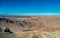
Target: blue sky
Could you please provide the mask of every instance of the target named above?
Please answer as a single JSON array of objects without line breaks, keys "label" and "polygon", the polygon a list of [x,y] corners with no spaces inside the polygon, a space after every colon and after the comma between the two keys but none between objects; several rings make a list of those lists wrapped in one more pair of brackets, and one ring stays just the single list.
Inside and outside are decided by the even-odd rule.
[{"label": "blue sky", "polygon": [[0,15],[60,15],[60,0],[0,0]]}]

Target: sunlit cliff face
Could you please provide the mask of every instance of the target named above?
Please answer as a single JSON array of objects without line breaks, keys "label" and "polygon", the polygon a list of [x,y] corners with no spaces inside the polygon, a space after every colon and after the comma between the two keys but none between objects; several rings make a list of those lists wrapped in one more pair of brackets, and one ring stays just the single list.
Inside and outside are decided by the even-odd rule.
[{"label": "sunlit cliff face", "polygon": [[19,38],[60,38],[60,17],[58,16],[47,16],[43,17],[45,16],[39,16],[41,17],[36,17],[26,18],[22,18],[19,20],[11,20],[15,23],[10,23],[9,21],[6,25],[6,23],[2,23],[7,26],[11,29],[12,33],[13,31],[16,36],[14,37]]}]

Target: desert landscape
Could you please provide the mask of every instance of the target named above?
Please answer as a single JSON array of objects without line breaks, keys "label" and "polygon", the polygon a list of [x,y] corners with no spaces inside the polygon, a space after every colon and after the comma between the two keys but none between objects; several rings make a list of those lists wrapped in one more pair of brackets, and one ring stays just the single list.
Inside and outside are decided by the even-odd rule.
[{"label": "desert landscape", "polygon": [[12,17],[7,16],[9,17],[5,16],[7,17],[0,17],[0,36],[1,34],[0,38],[60,38],[60,16],[18,16],[20,17],[16,16],[18,17],[12,16],[14,17],[10,16]]}]

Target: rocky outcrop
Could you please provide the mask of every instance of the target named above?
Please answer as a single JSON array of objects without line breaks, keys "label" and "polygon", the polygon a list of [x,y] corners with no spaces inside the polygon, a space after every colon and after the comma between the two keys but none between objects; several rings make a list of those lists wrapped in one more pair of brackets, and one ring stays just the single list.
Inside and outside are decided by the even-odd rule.
[{"label": "rocky outcrop", "polygon": [[13,23],[15,22],[11,20],[6,18],[0,18],[0,21],[5,21],[7,23]]},{"label": "rocky outcrop", "polygon": [[6,28],[4,31],[4,32],[13,33],[9,28]]}]

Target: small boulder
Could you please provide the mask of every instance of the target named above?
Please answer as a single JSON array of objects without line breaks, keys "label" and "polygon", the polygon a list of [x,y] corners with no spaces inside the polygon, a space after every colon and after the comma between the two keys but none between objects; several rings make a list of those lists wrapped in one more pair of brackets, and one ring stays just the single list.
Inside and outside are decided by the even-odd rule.
[{"label": "small boulder", "polygon": [[4,31],[5,32],[12,33],[14,32],[10,32],[12,31],[8,28],[7,27]]}]

